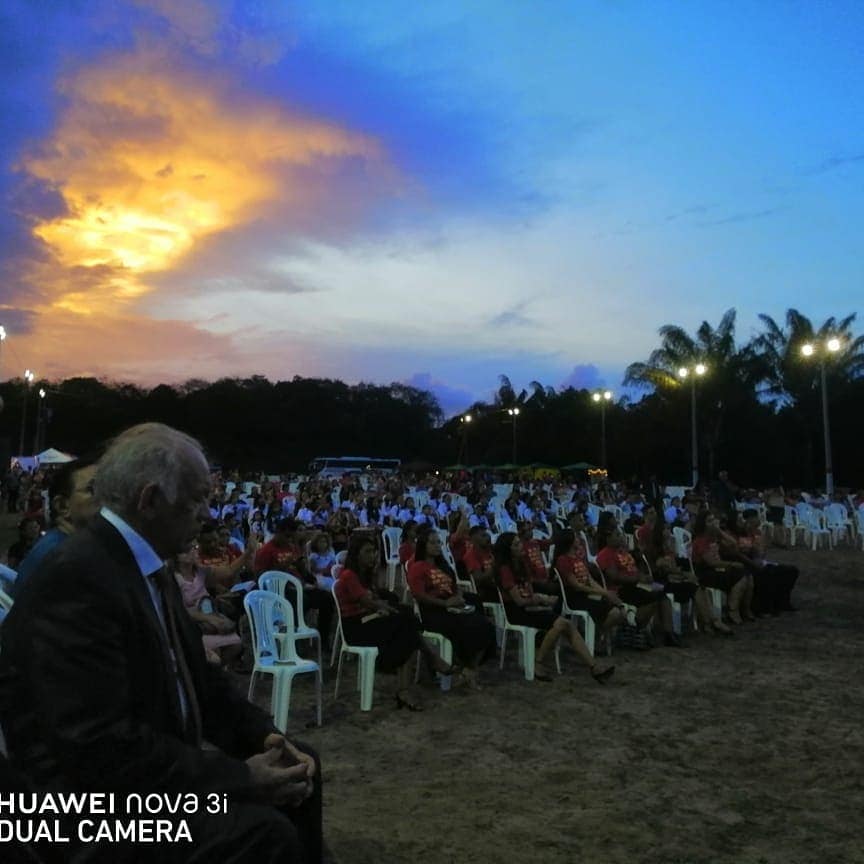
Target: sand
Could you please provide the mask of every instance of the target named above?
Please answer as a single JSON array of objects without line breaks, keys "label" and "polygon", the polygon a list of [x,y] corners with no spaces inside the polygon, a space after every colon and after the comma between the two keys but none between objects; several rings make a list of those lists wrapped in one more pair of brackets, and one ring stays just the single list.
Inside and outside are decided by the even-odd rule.
[{"label": "sand", "polygon": [[[331,676],[326,679],[324,727],[304,728],[312,718],[312,687],[297,683],[289,732],[318,748],[324,761],[326,834],[337,860],[343,864],[484,862],[640,862],[646,864],[864,862],[864,731],[864,631],[864,552],[841,549],[833,552],[777,551],[772,557],[798,565],[802,572],[795,598],[801,611],[739,627],[734,638],[693,635],[686,650],[615,651],[616,675],[607,687],[594,683],[570,653],[562,653],[563,674],[552,683],[525,682],[517,668],[514,642],[503,673],[487,665],[482,692],[424,690],[426,711],[416,714],[395,710],[391,677],[378,676],[373,711],[363,714],[350,676],[334,704]],[[259,701],[267,705],[267,691],[262,684]]]}]

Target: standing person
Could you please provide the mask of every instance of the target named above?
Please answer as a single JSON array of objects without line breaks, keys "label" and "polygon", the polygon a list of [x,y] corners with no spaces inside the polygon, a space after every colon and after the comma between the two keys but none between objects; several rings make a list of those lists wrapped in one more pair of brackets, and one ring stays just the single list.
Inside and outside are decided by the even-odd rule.
[{"label": "standing person", "polygon": [[10,568],[17,570],[23,561],[35,546],[40,538],[40,526],[39,521],[33,518],[24,517],[18,524],[18,539],[9,548],[7,554],[7,563]]},{"label": "standing person", "polygon": [[[212,816],[205,808],[184,816],[193,842],[134,848],[135,861],[195,864],[214,861],[319,862],[322,856],[320,763],[313,752],[284,738],[265,712],[245,700],[222,671],[207,664],[198,629],[185,612],[179,590],[164,561],[190,548],[207,513],[211,480],[206,459],[197,441],[162,424],[148,423],[129,429],[110,444],[95,474],[95,493],[103,507],[92,523],[69,538],[25,584],[3,626],[0,659],[0,716],[11,761],[33,792],[115,792],[121,802],[129,794],[226,793],[228,812]],[[64,849],[67,863],[131,861],[129,847],[72,844]]]}]

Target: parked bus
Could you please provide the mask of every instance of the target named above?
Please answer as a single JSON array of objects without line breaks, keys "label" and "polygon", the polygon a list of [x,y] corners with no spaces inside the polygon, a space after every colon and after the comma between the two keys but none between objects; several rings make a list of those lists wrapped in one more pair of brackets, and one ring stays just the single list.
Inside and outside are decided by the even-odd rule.
[{"label": "parked bus", "polygon": [[316,457],[310,464],[310,474],[320,478],[335,477],[340,477],[346,474],[356,474],[372,472],[394,473],[399,470],[401,463],[399,459],[394,459],[358,456],[340,456],[336,457]]}]

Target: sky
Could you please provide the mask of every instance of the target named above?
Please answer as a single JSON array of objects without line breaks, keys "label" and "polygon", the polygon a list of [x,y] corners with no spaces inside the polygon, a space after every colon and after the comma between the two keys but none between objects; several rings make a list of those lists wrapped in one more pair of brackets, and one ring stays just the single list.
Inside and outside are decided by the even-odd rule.
[{"label": "sky", "polygon": [[818,321],[859,311],[864,273],[864,6],[854,0],[697,0],[563,0],[415,3],[344,0],[5,0],[0,9],[0,322],[6,330],[0,378],[20,376],[27,365],[47,380],[85,374],[146,385],[261,374],[274,380],[305,376],[413,384],[434,391],[448,414],[488,397],[506,373],[518,388],[535,379],[548,386],[620,387],[627,363],[647,359],[665,322],[691,329],[735,306],[742,341],[754,334],[759,312],[780,318],[791,305]]}]

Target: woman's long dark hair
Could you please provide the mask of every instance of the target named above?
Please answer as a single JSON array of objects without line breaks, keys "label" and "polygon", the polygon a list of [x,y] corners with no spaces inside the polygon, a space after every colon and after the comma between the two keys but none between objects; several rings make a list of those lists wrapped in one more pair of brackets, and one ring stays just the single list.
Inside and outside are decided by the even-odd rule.
[{"label": "woman's long dark hair", "polygon": [[553,567],[560,556],[568,554],[574,545],[576,538],[576,533],[570,528],[559,531],[556,535],[553,549],[552,560]]},{"label": "woman's long dark hair", "polygon": [[434,564],[436,568],[446,573],[455,579],[456,575],[447,562],[443,554],[439,554],[436,558],[429,558],[427,551],[428,541],[432,531],[428,530],[425,531],[419,531],[416,538],[415,552],[414,561],[429,561]]},{"label": "woman's long dark hair", "polygon": [[518,538],[518,534],[511,532],[505,532],[498,536],[493,547],[493,576],[496,583],[500,588],[500,571],[503,566],[509,567],[517,581],[525,581],[527,577],[523,560],[514,558],[512,551],[513,542]]},{"label": "woman's long dark hair", "polygon": [[368,535],[358,534],[354,534],[350,539],[344,565],[344,568],[353,571],[364,584],[370,584],[374,577],[377,566],[377,555],[372,567],[369,568],[370,572],[364,573],[361,568],[359,559],[361,550],[365,545],[369,545],[375,548],[375,543]]}]

